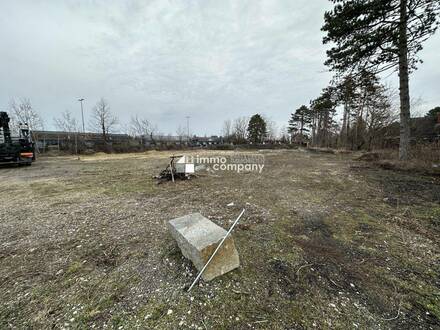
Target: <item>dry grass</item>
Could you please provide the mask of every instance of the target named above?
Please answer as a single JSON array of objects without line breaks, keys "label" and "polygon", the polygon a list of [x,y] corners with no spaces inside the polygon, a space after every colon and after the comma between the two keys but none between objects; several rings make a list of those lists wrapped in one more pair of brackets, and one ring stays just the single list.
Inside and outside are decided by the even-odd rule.
[{"label": "dry grass", "polygon": [[[429,143],[425,144],[419,143],[411,147],[410,161],[399,161],[398,156],[398,150],[395,149],[376,150],[370,154],[376,154],[379,159],[375,163],[382,168],[416,173],[431,175],[440,175],[440,144],[436,143]],[[369,153],[359,154],[367,157]],[[355,156],[359,158],[359,155]]]},{"label": "dry grass", "polygon": [[[289,151],[262,151],[266,159],[264,173],[205,173],[194,180],[156,185],[152,177],[165,166],[169,152],[152,152],[143,154],[86,156],[79,161],[71,157],[41,159],[30,168],[0,168],[0,328],[153,328],[162,329],[189,328],[206,329],[369,328],[436,328],[440,327],[439,248],[440,190],[438,178],[380,169],[360,162],[350,162],[350,155],[336,155],[293,150]],[[188,295],[184,290],[196,275],[192,265],[184,259],[166,230],[165,221],[192,212],[200,212],[226,229],[242,207],[247,209],[243,222],[234,234],[241,261],[239,269],[209,283],[202,283]],[[224,151],[210,154],[231,154]]]}]

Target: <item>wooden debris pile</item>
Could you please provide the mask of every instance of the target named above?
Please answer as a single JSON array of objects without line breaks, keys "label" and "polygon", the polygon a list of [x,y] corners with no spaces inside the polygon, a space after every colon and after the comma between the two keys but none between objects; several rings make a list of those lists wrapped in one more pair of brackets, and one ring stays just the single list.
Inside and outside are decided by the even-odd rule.
[{"label": "wooden debris pile", "polygon": [[153,177],[158,180],[158,185],[166,181],[170,181],[174,182],[178,179],[183,180],[187,180],[191,178],[194,174],[194,164],[184,164],[184,156],[180,155],[175,156],[171,156],[168,164],[165,169],[161,171],[159,175]]}]

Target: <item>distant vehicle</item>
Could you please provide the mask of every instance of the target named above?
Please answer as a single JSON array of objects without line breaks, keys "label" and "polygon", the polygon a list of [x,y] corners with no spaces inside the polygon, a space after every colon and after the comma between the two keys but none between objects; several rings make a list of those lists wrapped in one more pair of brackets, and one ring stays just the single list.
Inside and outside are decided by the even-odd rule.
[{"label": "distant vehicle", "polygon": [[6,112],[0,112],[0,164],[6,164],[31,165],[35,158],[35,146],[32,139],[29,127],[26,123],[19,125],[19,137],[12,137],[9,126],[10,118]]}]

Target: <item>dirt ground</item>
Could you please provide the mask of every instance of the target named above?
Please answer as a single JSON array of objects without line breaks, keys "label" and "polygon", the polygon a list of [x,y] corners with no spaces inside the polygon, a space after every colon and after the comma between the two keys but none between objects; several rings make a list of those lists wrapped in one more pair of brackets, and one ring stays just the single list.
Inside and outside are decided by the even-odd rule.
[{"label": "dirt ground", "polygon": [[[440,178],[380,169],[366,163],[352,161],[351,156],[315,153],[298,150],[256,152],[265,155],[265,167],[262,173],[204,172],[193,180],[157,185],[152,177],[164,167],[170,152],[150,152],[142,154],[86,156],[78,160],[71,157],[41,158],[30,167],[0,169],[0,328],[104,328],[127,329],[136,328],[159,329],[347,329],[410,329],[438,329],[440,325]],[[165,221],[197,211],[227,229],[243,207],[247,211],[233,234],[241,261],[240,268],[208,283],[200,282],[189,295],[185,290],[196,276],[195,268],[183,257],[166,229]],[[233,153],[211,151],[212,155]]]}]

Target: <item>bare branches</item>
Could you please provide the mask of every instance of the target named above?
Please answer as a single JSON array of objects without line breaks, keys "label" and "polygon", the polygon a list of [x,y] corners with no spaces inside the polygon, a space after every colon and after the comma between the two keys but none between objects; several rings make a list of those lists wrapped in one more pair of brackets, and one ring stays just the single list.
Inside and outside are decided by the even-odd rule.
[{"label": "bare branches", "polygon": [[248,118],[244,117],[240,117],[235,119],[232,125],[232,134],[236,143],[244,143],[246,140],[246,134],[248,122]]},{"label": "bare branches", "polygon": [[176,133],[179,139],[179,142],[182,143],[184,139],[187,135],[185,128],[182,126],[180,124],[176,130]]},{"label": "bare branches", "polygon": [[10,108],[13,118],[13,122],[28,124],[30,130],[42,130],[44,125],[43,126],[43,121],[41,117],[37,111],[33,107],[29,99],[27,98],[23,98],[17,102],[14,98],[10,102]]},{"label": "bare branches", "polygon": [[69,110],[65,110],[67,111],[62,112],[60,117],[56,118],[54,118],[54,123],[57,128],[58,129],[62,131],[69,132],[78,132],[79,130],[79,126],[77,122],[76,118],[74,118]]},{"label": "bare branches", "polygon": [[92,110],[91,122],[92,128],[96,131],[102,132],[104,142],[107,142],[107,137],[108,133],[112,131],[118,122],[117,117],[113,115],[107,102],[104,98],[101,98]]},{"label": "bare branches", "polygon": [[140,117],[139,118],[137,114],[136,116],[132,116],[130,122],[128,131],[131,136],[138,137],[147,136],[153,134],[156,129],[155,128],[150,122],[149,120],[145,118]]},{"label": "bare branches", "polygon": [[232,132],[232,123],[230,119],[224,121],[222,129],[222,135],[225,140],[225,141],[229,142],[230,138],[231,140]]},{"label": "bare branches", "polygon": [[263,115],[262,117],[266,123],[266,139],[272,142],[277,139],[278,133],[277,123],[267,116]]}]

